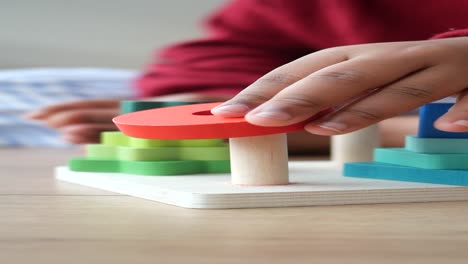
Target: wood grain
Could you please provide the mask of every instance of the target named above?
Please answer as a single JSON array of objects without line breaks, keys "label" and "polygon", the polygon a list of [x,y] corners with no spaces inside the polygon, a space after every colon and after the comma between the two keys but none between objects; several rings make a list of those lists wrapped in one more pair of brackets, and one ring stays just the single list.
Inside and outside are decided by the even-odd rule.
[{"label": "wood grain", "polygon": [[64,163],[68,157],[80,154],[75,150],[22,150],[0,149],[0,263],[182,263],[367,263],[466,263],[468,252],[468,202],[454,202],[345,206],[269,209],[219,210],[190,210],[165,205],[140,199],[53,181],[52,166]]}]

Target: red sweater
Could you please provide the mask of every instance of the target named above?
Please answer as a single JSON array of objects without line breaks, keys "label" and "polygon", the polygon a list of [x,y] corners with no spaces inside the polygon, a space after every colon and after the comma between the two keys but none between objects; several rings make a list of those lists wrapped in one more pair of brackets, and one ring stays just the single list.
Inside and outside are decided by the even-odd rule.
[{"label": "red sweater", "polygon": [[468,36],[468,0],[279,0],[238,0],[230,3],[213,15],[207,22],[209,33],[207,37],[170,47],[157,54],[155,60],[137,82],[137,87],[140,95],[145,97],[186,92],[233,95],[272,69],[312,52],[329,47],[364,43],[419,40],[429,39],[440,33],[439,37]]}]

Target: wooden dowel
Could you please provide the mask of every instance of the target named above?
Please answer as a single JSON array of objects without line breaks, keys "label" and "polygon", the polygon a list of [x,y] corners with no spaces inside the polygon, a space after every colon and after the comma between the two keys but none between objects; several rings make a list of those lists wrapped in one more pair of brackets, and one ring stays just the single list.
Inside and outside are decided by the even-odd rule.
[{"label": "wooden dowel", "polygon": [[342,135],[334,136],[332,137],[331,146],[331,159],[338,164],[342,165],[343,163],[350,162],[356,162],[373,161],[373,153],[375,148],[379,147],[379,134],[377,125],[372,125],[365,128],[354,132]]},{"label": "wooden dowel", "polygon": [[249,137],[231,138],[230,143],[231,174],[232,184],[239,185],[248,185],[252,186],[269,185],[284,185],[289,183],[288,168],[288,158],[286,134],[278,134],[262,136]]}]

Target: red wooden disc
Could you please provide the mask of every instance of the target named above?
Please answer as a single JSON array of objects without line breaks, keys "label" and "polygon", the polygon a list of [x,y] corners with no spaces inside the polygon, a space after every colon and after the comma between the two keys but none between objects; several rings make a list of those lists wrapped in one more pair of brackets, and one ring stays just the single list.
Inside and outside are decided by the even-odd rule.
[{"label": "red wooden disc", "polygon": [[221,138],[243,137],[264,135],[282,133],[303,130],[305,122],[283,127],[262,127],[249,124],[243,117],[239,118],[226,118],[212,115],[210,110],[221,103],[206,103],[153,109],[125,114],[115,117],[113,120],[119,129],[125,134],[132,137],[152,139],[198,139]]}]

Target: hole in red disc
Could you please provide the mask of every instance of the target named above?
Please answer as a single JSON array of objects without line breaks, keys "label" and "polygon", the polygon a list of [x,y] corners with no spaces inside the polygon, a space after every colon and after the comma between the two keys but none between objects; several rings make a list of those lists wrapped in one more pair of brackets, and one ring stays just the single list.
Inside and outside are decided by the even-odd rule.
[{"label": "hole in red disc", "polygon": [[211,111],[210,110],[206,110],[204,111],[203,111],[192,113],[194,115],[212,115]]}]

